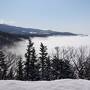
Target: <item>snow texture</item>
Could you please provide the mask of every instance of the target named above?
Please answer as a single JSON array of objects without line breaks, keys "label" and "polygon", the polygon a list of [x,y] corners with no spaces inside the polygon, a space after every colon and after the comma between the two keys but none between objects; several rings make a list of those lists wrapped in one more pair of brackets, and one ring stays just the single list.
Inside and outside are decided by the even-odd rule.
[{"label": "snow texture", "polygon": [[86,80],[76,80],[64,79],[66,80],[62,80],[50,81],[32,81],[34,82],[30,81],[15,81],[11,80],[3,81],[5,80],[0,81],[0,90],[90,90],[90,81]]}]

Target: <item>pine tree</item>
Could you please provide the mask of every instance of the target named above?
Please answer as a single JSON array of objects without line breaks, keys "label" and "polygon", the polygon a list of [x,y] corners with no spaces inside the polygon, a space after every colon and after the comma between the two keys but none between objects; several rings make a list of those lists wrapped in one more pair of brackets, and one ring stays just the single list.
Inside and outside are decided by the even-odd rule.
[{"label": "pine tree", "polygon": [[4,79],[3,80],[7,78],[7,64],[5,60],[5,56],[3,52],[3,51],[0,50],[0,79]]},{"label": "pine tree", "polygon": [[53,70],[52,74],[53,72],[53,79],[60,79],[73,78],[71,79],[75,78],[74,71],[72,66],[68,60],[59,59],[56,57],[54,57],[52,65]]},{"label": "pine tree", "polygon": [[45,69],[46,65],[47,55],[48,54],[47,51],[47,47],[45,46],[41,43],[40,48],[40,58],[39,56],[40,60],[41,70],[41,80],[45,80],[45,72],[46,74]]},{"label": "pine tree", "polygon": [[82,79],[86,79],[90,80],[90,58],[86,58],[88,59],[83,63],[83,67],[80,71],[79,73],[79,77]]},{"label": "pine tree", "polygon": [[33,47],[32,54],[32,58],[30,62],[30,77],[32,81],[38,80],[39,78],[39,67],[38,60],[36,58],[36,53],[34,48]]},{"label": "pine tree", "polygon": [[31,40],[29,40],[29,44],[28,47],[26,55],[25,53],[26,58],[25,67],[25,79],[27,80],[36,81],[34,80],[39,80],[39,64],[36,56],[35,47],[34,49],[33,44]]},{"label": "pine tree", "polygon": [[61,70],[61,78],[65,79],[68,78],[74,79],[75,77],[73,67],[70,63],[71,62],[67,60],[63,60],[65,61],[62,61]]},{"label": "pine tree", "polygon": [[16,79],[19,80],[23,80],[23,67],[22,58],[20,56],[20,60],[18,62],[17,68],[17,72]]},{"label": "pine tree", "polygon": [[59,60],[55,55],[52,61],[52,69],[53,79],[55,80],[56,79],[60,79],[61,77],[61,60]]},{"label": "pine tree", "polygon": [[27,47],[27,53],[25,55],[26,60],[25,65],[25,69],[24,73],[25,75],[24,76],[25,80],[30,80],[30,66],[31,62],[30,64],[32,57],[33,44],[30,38],[29,40],[29,45]]},{"label": "pine tree", "polygon": [[46,61],[45,73],[46,72],[45,74],[46,80],[51,80],[52,75],[51,77],[52,73],[51,75],[51,62],[50,57],[49,55]]},{"label": "pine tree", "polygon": [[13,69],[12,66],[7,76],[7,79],[12,80],[14,79]]}]

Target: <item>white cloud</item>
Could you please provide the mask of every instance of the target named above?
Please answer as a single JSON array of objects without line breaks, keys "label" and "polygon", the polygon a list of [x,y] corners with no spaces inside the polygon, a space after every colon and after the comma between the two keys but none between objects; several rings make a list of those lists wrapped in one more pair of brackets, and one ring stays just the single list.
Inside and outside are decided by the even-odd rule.
[{"label": "white cloud", "polygon": [[16,22],[12,20],[8,20],[0,19],[0,24],[4,24],[15,25]]}]

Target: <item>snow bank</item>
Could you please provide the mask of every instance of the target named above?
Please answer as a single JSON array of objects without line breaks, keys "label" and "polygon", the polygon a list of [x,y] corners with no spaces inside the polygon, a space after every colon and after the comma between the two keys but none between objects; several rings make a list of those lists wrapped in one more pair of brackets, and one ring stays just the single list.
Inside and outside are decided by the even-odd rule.
[{"label": "snow bank", "polygon": [[35,82],[27,81],[12,81],[14,80],[8,81],[10,80],[4,81],[5,80],[0,81],[0,90],[90,90],[90,81],[84,80],[76,80],[64,79],[66,80],[62,80],[50,81],[33,81]]}]

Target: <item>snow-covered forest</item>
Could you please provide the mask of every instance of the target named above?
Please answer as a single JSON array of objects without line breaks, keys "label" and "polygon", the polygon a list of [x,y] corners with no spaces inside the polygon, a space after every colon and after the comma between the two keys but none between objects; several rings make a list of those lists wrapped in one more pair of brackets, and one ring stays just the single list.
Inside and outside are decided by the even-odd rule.
[{"label": "snow-covered forest", "polygon": [[72,48],[61,48],[61,49],[58,47],[55,48],[55,54],[51,56],[48,54],[47,50],[47,46],[44,46],[43,42],[42,44],[41,42],[40,49],[40,53],[37,54],[35,49],[33,41],[32,42],[30,38],[26,50],[27,50],[25,54],[25,59],[24,59],[20,56],[15,55],[17,54],[12,54],[11,52],[7,52],[2,50],[0,50],[0,80],[13,80],[30,81],[49,81],[61,79],[85,79],[90,80],[90,54],[88,49],[82,47],[78,49]]},{"label": "snow-covered forest", "polygon": [[88,49],[83,47],[77,49],[73,48],[61,48],[57,47],[55,48],[55,52],[53,55],[49,55],[47,51],[47,46],[46,46],[42,43],[41,42],[40,49],[40,53],[36,53],[36,52],[33,41],[30,38],[26,49],[25,58],[22,58],[22,57],[7,51],[6,49],[5,52],[2,48],[0,51],[0,90],[38,90],[89,90],[90,86],[90,54]]}]

